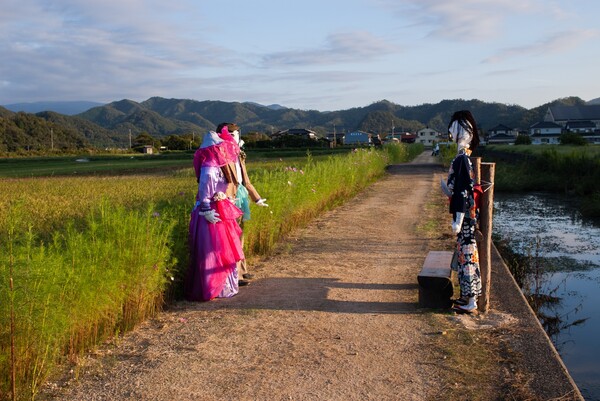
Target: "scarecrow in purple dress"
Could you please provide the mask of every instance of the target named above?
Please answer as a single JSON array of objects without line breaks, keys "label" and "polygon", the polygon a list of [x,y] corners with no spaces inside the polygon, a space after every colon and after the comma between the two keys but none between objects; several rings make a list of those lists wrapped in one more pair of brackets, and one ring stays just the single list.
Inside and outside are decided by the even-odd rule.
[{"label": "scarecrow in purple dress", "polygon": [[479,136],[475,121],[470,111],[464,110],[453,113],[448,129],[451,139],[457,143],[457,154],[451,164],[446,182],[442,181],[442,189],[450,198],[450,212],[452,216],[452,232],[457,235],[456,251],[457,263],[453,263],[453,269],[457,271],[461,297],[455,301],[454,308],[459,311],[471,313],[477,309],[477,299],[481,294],[481,277],[479,263],[479,257],[475,235],[478,216],[479,212],[476,205],[474,191],[474,172],[469,156],[479,143]]},{"label": "scarecrow in purple dress", "polygon": [[194,167],[198,181],[198,189],[195,206],[191,214],[189,230],[190,262],[185,284],[185,295],[189,301],[207,301],[217,297],[232,297],[238,293],[238,277],[236,263],[244,258],[240,236],[242,232],[236,220],[244,213],[234,203],[236,184],[230,173],[239,153],[239,148],[229,132],[238,128],[233,124],[220,124],[220,132],[211,131],[205,134],[202,144],[194,156]]}]

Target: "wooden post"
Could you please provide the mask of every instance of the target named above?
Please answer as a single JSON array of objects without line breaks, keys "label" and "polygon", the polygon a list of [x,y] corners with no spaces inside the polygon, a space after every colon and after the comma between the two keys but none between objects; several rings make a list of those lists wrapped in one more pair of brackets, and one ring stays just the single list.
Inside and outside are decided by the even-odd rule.
[{"label": "wooden post", "polygon": [[494,193],[495,163],[481,163],[481,179],[484,192],[482,198],[479,220],[479,225],[483,238],[478,248],[479,254],[481,279],[482,283],[482,293],[478,300],[478,309],[485,314],[490,308],[489,302],[491,289],[491,256],[493,207]]}]

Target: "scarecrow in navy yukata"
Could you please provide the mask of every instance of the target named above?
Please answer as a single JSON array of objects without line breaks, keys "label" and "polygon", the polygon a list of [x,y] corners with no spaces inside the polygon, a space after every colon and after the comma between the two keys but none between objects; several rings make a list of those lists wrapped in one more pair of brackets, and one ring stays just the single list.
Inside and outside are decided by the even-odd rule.
[{"label": "scarecrow in navy yukata", "polygon": [[449,210],[452,215],[452,232],[457,235],[456,254],[456,263],[452,263],[452,268],[457,272],[460,289],[460,298],[455,300],[453,309],[459,312],[474,313],[477,309],[477,299],[481,294],[481,278],[479,262],[479,257],[476,240],[476,227],[479,211],[476,205],[474,191],[474,173],[472,164],[469,157],[479,143],[479,136],[475,121],[470,111],[465,110],[454,113],[448,126],[450,138],[457,143],[457,154],[450,167],[446,182],[442,181],[442,191],[451,198]]}]

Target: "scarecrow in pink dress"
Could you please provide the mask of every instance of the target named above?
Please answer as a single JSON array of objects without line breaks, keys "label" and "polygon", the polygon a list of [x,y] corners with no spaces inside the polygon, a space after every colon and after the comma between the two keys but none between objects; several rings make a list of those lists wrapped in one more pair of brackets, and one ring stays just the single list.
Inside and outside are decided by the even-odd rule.
[{"label": "scarecrow in pink dress", "polygon": [[185,295],[189,301],[207,301],[217,297],[232,297],[238,293],[238,277],[236,263],[244,258],[240,237],[241,230],[236,220],[244,213],[234,203],[236,183],[231,176],[231,169],[238,157],[239,149],[229,132],[238,128],[233,124],[220,124],[220,132],[209,131],[204,137],[202,144],[194,156],[194,167],[198,181],[198,189],[195,206],[191,214],[189,230],[190,262],[185,284]]}]

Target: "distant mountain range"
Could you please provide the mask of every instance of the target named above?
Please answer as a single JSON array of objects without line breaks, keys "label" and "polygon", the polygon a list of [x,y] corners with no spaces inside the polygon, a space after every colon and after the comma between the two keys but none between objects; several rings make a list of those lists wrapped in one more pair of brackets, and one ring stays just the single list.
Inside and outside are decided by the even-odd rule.
[{"label": "distant mountain range", "polygon": [[40,112],[49,111],[67,115],[73,115],[81,113],[91,108],[103,105],[102,103],[87,101],[47,101],[45,102],[17,103],[5,105],[1,106],[13,112],[39,113]]},{"label": "distant mountain range", "polygon": [[586,104],[591,105],[595,105],[600,104],[600,98],[596,98],[591,100],[587,102],[586,103]]},{"label": "distant mountain range", "polygon": [[[310,128],[322,136],[335,130],[339,133],[360,130],[380,133],[414,131],[427,126],[440,131],[445,131],[449,118],[454,111],[468,109],[473,112],[481,129],[488,130],[500,124],[515,128],[524,129],[542,120],[549,106],[557,104],[570,105],[582,105],[587,103],[578,97],[561,98],[529,110],[517,105],[484,102],[479,100],[444,100],[438,103],[413,106],[403,106],[384,100],[362,107],[326,112],[292,109],[277,105],[266,106],[250,102],[199,101],[186,99],[171,99],[153,97],[140,103],[126,99],[105,104],[90,102],[52,102],[27,104],[34,109],[33,105],[47,110],[25,116],[13,113],[16,105],[0,109],[0,120],[6,120],[9,124],[0,124],[0,151],[14,148],[19,143],[29,140],[39,144],[47,142],[49,131],[70,133],[65,138],[79,138],[78,143],[101,147],[124,146],[128,144],[129,132],[134,136],[145,132],[159,139],[174,134],[200,134],[215,128],[220,122],[236,122],[242,129],[242,134],[252,132],[270,133],[289,128]],[[69,112],[46,111],[50,109],[56,109],[59,105],[64,108],[70,106]],[[84,110],[78,113],[70,114],[78,108]],[[589,102],[600,102],[599,97]],[[41,120],[36,125],[35,119]],[[20,138],[16,142],[13,137]]]}]

